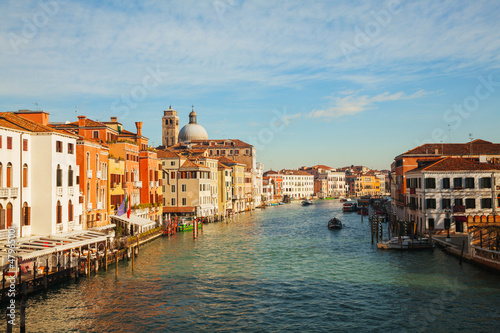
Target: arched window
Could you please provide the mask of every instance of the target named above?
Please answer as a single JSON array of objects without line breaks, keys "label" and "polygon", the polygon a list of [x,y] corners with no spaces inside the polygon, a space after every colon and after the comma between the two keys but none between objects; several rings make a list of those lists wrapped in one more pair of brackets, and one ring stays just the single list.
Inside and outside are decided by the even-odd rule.
[{"label": "arched window", "polygon": [[28,166],[29,165],[25,164],[23,166],[23,187],[28,187]]},{"label": "arched window", "polygon": [[2,187],[3,183],[3,166],[1,162],[0,164],[0,187]]},{"label": "arched window", "polygon": [[73,180],[74,176],[73,175],[73,171],[71,166],[69,166],[68,171],[68,187],[72,187],[73,185]]},{"label": "arched window", "polygon": [[59,164],[57,165],[56,176],[56,186],[61,187],[62,185],[62,170]]},{"label": "arched window", "polygon": [[95,163],[96,172],[100,170],[99,161],[99,156],[100,155],[96,154],[96,165]]},{"label": "arched window", "polygon": [[8,203],[7,206],[6,223],[7,221],[7,229],[11,227],[13,219],[13,205],[10,203]]},{"label": "arched window", "polygon": [[102,201],[103,208],[104,210],[105,204],[105,189],[103,188],[101,188],[101,200],[99,201]]},{"label": "arched window", "polygon": [[87,164],[86,162],[87,166],[87,170],[90,170],[91,169],[90,162],[90,152],[87,152],[86,156],[87,162],[86,160]]},{"label": "arched window", "polygon": [[0,205],[0,230],[4,230],[5,228],[5,220],[6,218],[5,213],[6,213],[1,204]]},{"label": "arched window", "polygon": [[6,177],[7,175],[6,182],[6,187],[10,188],[11,187],[12,187],[13,178],[12,171],[12,165],[10,162],[7,164],[7,168]]},{"label": "arched window", "polygon": [[29,207],[28,206],[27,202],[24,202],[23,207],[23,226],[26,226],[30,225],[30,217],[31,213],[30,212],[31,208]]},{"label": "arched window", "polygon": [[90,182],[87,183],[86,197],[86,201],[87,207],[90,202]]},{"label": "arched window", "polygon": [[59,200],[57,202],[56,213],[57,211],[57,222],[55,222],[59,224],[62,223],[62,206]]},{"label": "arched window", "polygon": [[96,203],[97,202],[101,201],[99,199],[99,181],[97,181],[96,184],[95,199]]},{"label": "arched window", "polygon": [[69,222],[73,221],[73,205],[71,200],[69,200],[68,207],[68,220]]}]

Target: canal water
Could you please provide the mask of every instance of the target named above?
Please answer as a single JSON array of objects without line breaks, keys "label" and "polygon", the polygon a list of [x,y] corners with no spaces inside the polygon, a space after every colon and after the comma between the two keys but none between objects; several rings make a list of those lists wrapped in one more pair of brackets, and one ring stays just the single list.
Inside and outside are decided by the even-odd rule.
[{"label": "canal water", "polygon": [[[438,250],[418,252],[384,252],[371,245],[368,220],[362,222],[359,215],[341,212],[341,205],[338,201],[324,200],[303,208],[298,202],[243,214],[233,222],[205,225],[202,235],[194,241],[191,233],[178,234],[171,238],[161,238],[142,246],[132,273],[130,261],[119,263],[119,276],[116,280],[114,269],[58,287],[29,298],[27,305],[27,332],[273,332],[403,332],[500,331],[500,277],[467,264],[460,267],[457,259]],[[333,231],[327,230],[327,221],[333,216],[339,217],[345,225],[342,230]]]}]

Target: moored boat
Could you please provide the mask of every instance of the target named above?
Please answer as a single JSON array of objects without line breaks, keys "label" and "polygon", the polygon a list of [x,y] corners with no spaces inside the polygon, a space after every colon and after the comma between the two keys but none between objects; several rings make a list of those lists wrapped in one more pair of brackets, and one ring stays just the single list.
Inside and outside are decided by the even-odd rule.
[{"label": "moored boat", "polygon": [[392,238],[388,240],[377,243],[377,248],[380,249],[409,250],[424,249],[432,249],[434,246],[427,238],[413,239],[407,236],[405,236],[400,238],[396,237]]},{"label": "moored boat", "polygon": [[357,206],[356,203],[351,203],[347,202],[349,203],[344,203],[342,209],[343,212],[353,212],[357,210]]},{"label": "moored boat", "polygon": [[313,204],[313,201],[311,200],[304,200],[301,202],[302,206],[308,206]]},{"label": "moored boat", "polygon": [[335,217],[328,222],[328,229],[333,230],[340,229],[342,228],[342,224],[340,220]]}]

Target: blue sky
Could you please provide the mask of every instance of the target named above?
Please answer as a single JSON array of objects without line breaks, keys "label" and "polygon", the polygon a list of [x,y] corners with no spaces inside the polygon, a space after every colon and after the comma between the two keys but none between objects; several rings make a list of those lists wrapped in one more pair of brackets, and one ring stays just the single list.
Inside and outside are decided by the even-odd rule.
[{"label": "blue sky", "polygon": [[295,168],[305,165],[324,164],[337,167],[353,164],[388,170],[395,156],[425,142],[468,142],[470,133],[475,137],[500,143],[500,3],[496,1],[310,1],[249,1],[227,0],[171,1],[87,1],[51,0],[31,1],[13,0],[0,3],[0,111],[40,108],[50,113],[51,121],[74,121],[76,105],[79,113],[101,121],[115,115],[131,131],[136,121],[144,121],[143,131],[156,146],[161,142],[160,120],[164,110],[170,106],[179,111],[181,126],[187,123],[192,104],[210,138],[238,138],[257,146],[258,160],[264,163],[266,169]]}]

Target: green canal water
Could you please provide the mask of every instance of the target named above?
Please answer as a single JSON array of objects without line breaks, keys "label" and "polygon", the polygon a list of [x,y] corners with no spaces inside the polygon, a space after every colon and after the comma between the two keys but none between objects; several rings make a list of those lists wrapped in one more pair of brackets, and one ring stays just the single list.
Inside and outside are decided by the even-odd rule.
[{"label": "green canal water", "polygon": [[[451,332],[455,331],[484,332],[500,331],[500,277],[467,264],[460,267],[457,259],[446,255],[439,250],[418,252],[384,252],[371,245],[368,221],[361,222],[359,215],[341,212],[341,204],[337,201],[317,201],[313,206],[303,207],[296,203],[243,214],[233,222],[205,225],[202,235],[194,241],[191,233],[179,234],[171,238],[161,238],[142,246],[132,273],[130,261],[119,263],[119,276],[116,280],[114,269],[55,288],[29,298],[27,305],[27,332],[33,332],[292,332]],[[343,230],[329,231],[326,226],[331,216],[338,216],[344,223]]]}]

